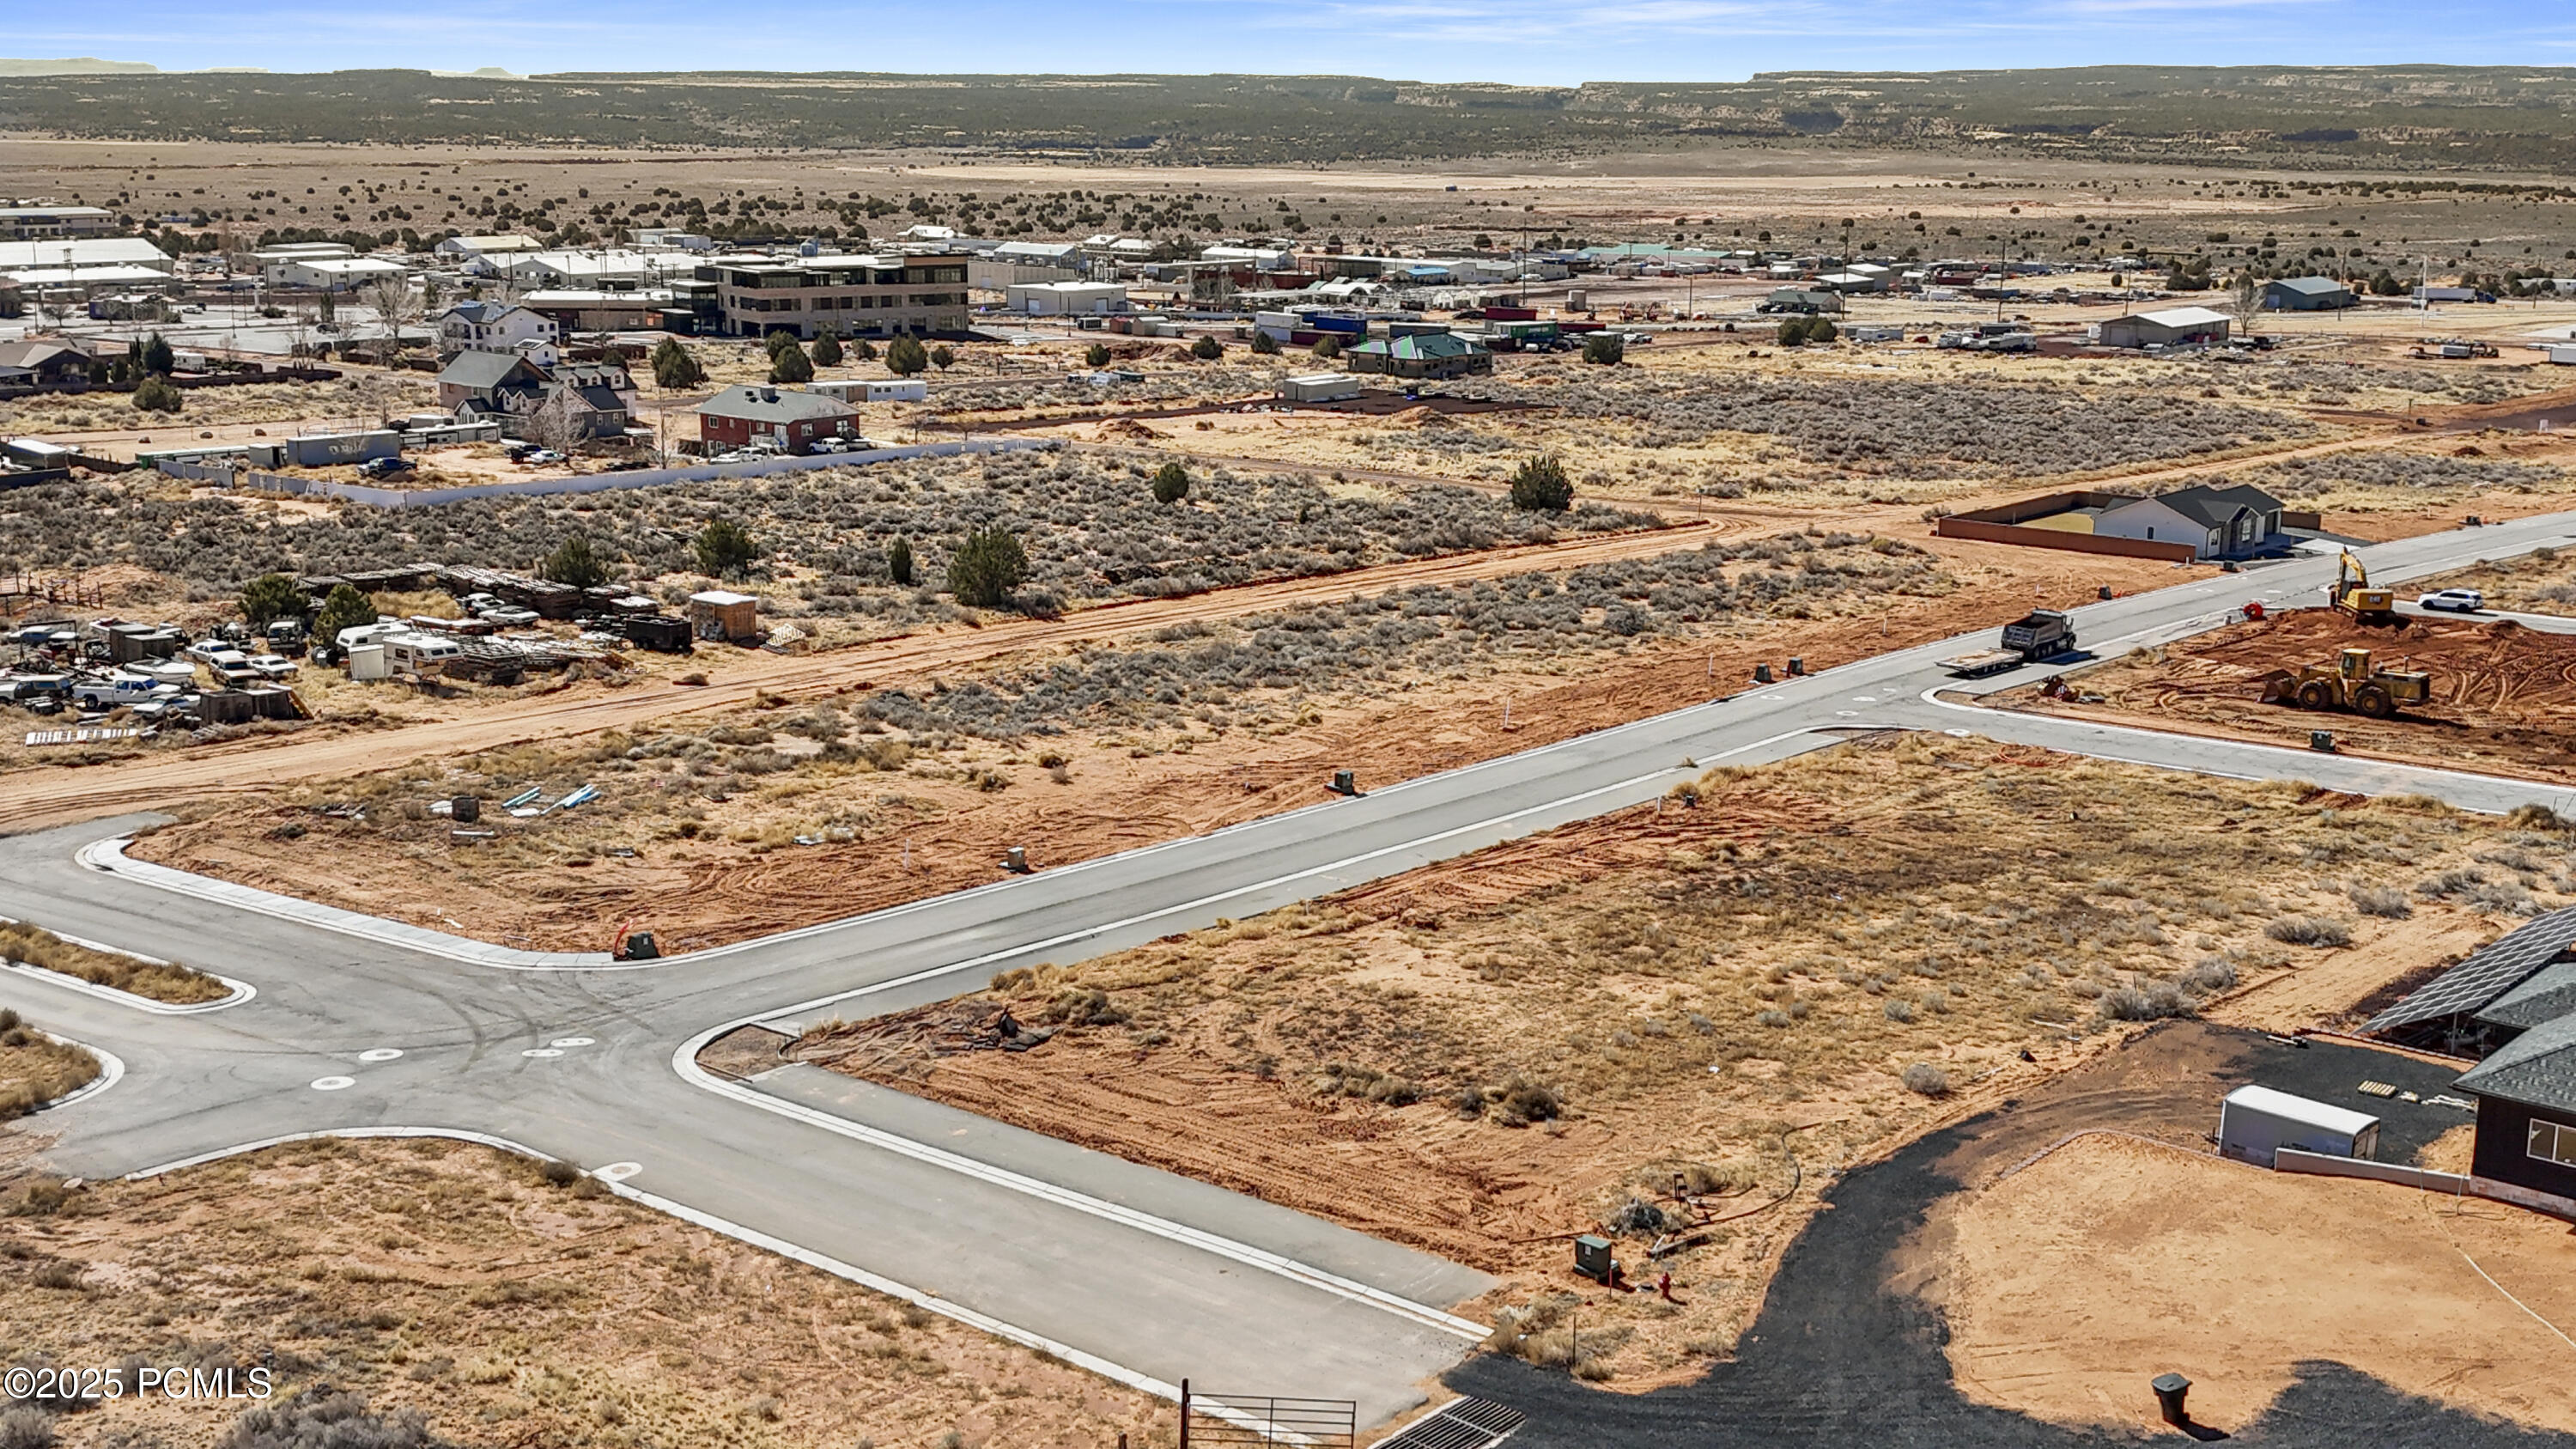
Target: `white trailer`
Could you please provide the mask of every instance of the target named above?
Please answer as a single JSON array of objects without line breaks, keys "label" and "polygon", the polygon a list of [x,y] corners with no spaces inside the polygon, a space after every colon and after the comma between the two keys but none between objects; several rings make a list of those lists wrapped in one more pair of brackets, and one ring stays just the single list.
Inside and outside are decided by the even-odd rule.
[{"label": "white trailer", "polygon": [[2268,1167],[2274,1166],[2277,1152],[2282,1148],[2368,1160],[2375,1158],[2379,1119],[2368,1114],[2255,1085],[2248,1085],[2229,1093],[2223,1102],[2219,1135],[2220,1154]]}]

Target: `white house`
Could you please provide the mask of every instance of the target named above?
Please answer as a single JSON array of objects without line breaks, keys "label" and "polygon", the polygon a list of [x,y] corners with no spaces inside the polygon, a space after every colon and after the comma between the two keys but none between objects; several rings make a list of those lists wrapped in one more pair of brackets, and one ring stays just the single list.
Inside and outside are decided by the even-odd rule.
[{"label": "white house", "polygon": [[1008,308],[1034,316],[1119,314],[1129,311],[1128,291],[1124,286],[1112,283],[1052,281],[1011,285],[1007,290]]},{"label": "white house", "polygon": [[2236,555],[2259,549],[2280,532],[2282,505],[2278,499],[2249,485],[2220,489],[2197,485],[2108,507],[2093,517],[2091,531],[2094,535],[2190,545],[2197,560]]},{"label": "white house", "polygon": [[560,341],[560,327],[553,319],[526,306],[511,303],[476,300],[456,304],[438,319],[440,355],[444,357],[463,351],[515,352],[532,343],[550,347]]},{"label": "white house", "polygon": [[451,237],[437,244],[435,250],[442,255],[466,258],[470,264],[482,264],[468,268],[495,275],[499,264],[510,256],[543,250],[543,243],[521,233]]}]

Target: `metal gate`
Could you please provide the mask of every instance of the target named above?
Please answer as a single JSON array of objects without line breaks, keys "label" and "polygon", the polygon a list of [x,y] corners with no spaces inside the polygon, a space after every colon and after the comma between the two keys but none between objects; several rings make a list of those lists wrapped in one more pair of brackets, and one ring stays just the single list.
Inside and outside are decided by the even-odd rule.
[{"label": "metal gate", "polygon": [[1303,1449],[1356,1449],[1356,1404],[1351,1401],[1285,1397],[1194,1393],[1185,1380],[1181,1386],[1181,1449],[1195,1449],[1199,1446],[1299,1446]]}]

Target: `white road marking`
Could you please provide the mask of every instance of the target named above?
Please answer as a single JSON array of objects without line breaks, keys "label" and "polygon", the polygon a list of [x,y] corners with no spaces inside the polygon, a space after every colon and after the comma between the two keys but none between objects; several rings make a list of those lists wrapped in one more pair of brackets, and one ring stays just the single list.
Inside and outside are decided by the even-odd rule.
[{"label": "white road marking", "polygon": [[372,1064],[392,1061],[401,1058],[404,1054],[403,1050],[390,1048],[376,1048],[361,1052],[358,1057],[359,1062]]},{"label": "white road marking", "polygon": [[527,1058],[556,1058],[565,1054],[561,1049],[552,1047],[541,1047],[524,1050],[521,1055]]},{"label": "white road marking", "polygon": [[595,1044],[595,1039],[587,1036],[570,1036],[552,1040],[549,1045],[555,1048],[564,1049],[584,1047]]},{"label": "white road marking", "polygon": [[335,1075],[318,1078],[310,1083],[311,1090],[327,1092],[343,1090],[355,1085],[355,1078],[343,1075]]},{"label": "white road marking", "polygon": [[623,1161],[605,1165],[595,1170],[591,1175],[611,1184],[625,1181],[639,1174],[643,1169],[641,1164],[633,1161]]}]

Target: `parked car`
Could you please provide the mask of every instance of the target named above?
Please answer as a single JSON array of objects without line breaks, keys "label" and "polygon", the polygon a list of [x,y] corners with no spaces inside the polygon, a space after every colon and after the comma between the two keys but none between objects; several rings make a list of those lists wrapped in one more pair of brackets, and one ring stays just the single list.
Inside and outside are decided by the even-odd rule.
[{"label": "parked car", "polygon": [[565,461],[565,455],[551,448],[537,448],[527,453],[519,461],[530,466],[542,466],[556,464]]},{"label": "parked car", "polygon": [[217,637],[211,637],[193,642],[183,649],[183,655],[191,661],[212,665],[220,655],[239,653],[230,641]]},{"label": "parked car", "polygon": [[360,464],[358,470],[362,476],[372,478],[387,477],[414,470],[416,465],[407,460],[397,457],[382,457],[367,460]]},{"label": "parked car", "polygon": [[514,605],[500,604],[479,609],[475,611],[478,618],[500,627],[522,627],[536,623],[540,617],[535,611]]},{"label": "parked car", "polygon": [[2481,611],[2484,605],[2483,594],[2479,590],[2467,588],[2453,588],[2422,594],[2416,601],[2418,607],[2428,610],[2444,610],[2467,613]]},{"label": "parked car", "polygon": [[297,673],[299,667],[296,662],[279,654],[267,653],[249,656],[245,662],[249,668],[263,678],[274,680],[289,679]]},{"label": "parked car", "polygon": [[836,438],[823,438],[815,441],[811,446],[812,452],[827,454],[841,454],[851,450],[851,445],[844,440]]}]

